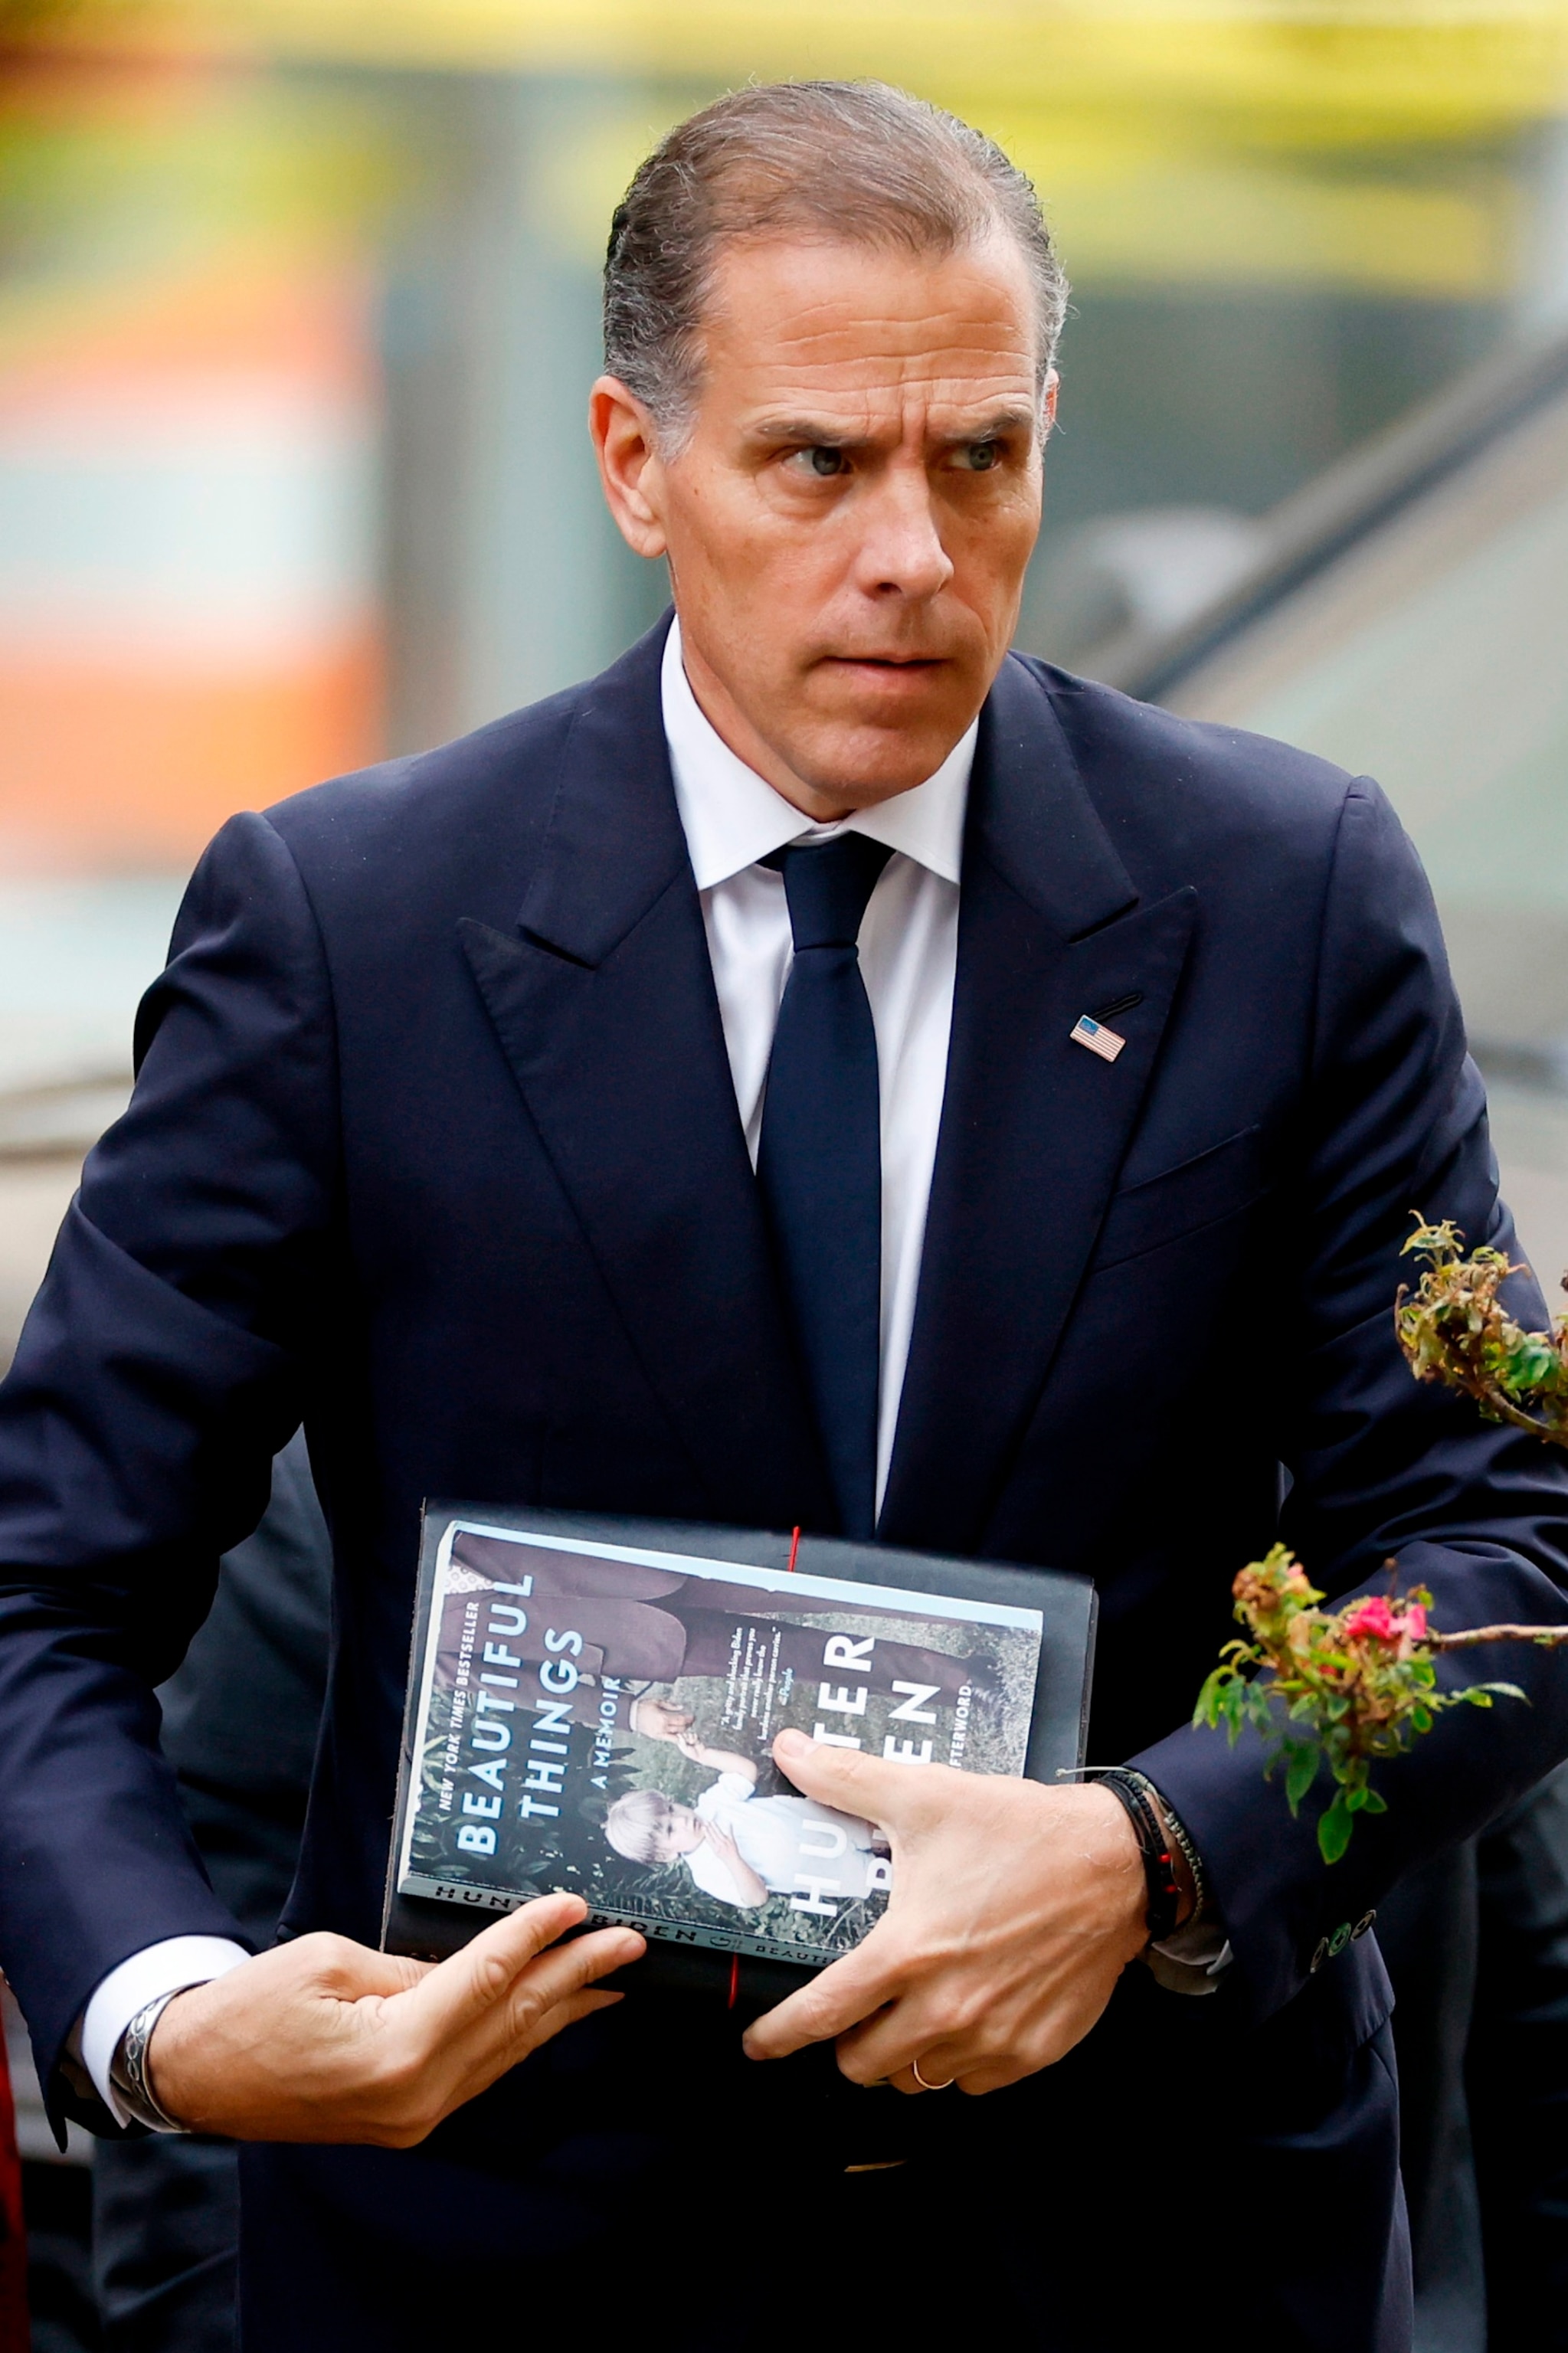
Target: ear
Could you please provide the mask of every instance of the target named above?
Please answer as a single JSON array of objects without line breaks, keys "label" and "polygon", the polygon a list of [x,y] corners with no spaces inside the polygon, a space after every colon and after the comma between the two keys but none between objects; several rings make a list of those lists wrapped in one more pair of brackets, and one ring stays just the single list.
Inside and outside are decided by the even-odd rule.
[{"label": "ear", "polygon": [[652,417],[645,406],[619,379],[605,375],[597,380],[589,395],[588,422],[605,497],[619,528],[634,553],[650,559],[665,554],[667,544],[663,521],[664,468],[658,450]]},{"label": "ear", "polygon": [[1043,391],[1043,418],[1042,439],[1048,438],[1056,420],[1060,381],[1058,371],[1053,366],[1048,373]]}]

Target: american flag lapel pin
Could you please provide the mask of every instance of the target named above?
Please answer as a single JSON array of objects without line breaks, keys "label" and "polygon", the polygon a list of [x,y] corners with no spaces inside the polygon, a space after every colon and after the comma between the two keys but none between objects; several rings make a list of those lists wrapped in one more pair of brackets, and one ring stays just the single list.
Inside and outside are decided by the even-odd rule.
[{"label": "american flag lapel pin", "polygon": [[1127,1041],[1124,1037],[1086,1014],[1080,1017],[1069,1033],[1072,1041],[1079,1044],[1108,1062],[1114,1062],[1122,1051]]}]

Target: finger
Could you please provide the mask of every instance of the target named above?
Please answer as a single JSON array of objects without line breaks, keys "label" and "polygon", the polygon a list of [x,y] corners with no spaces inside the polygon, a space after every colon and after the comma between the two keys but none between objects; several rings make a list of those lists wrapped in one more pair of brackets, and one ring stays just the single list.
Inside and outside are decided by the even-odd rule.
[{"label": "finger", "polygon": [[610,1928],[551,1949],[527,1962],[511,1982],[505,1997],[478,2013],[458,2013],[455,2023],[444,2026],[426,2016],[419,2024],[424,2059],[468,2085],[460,2096],[468,2097],[518,2063],[581,2012],[572,2007],[588,1993],[595,1978],[642,1957],[645,1941],[630,1929]]},{"label": "finger", "polygon": [[520,2063],[567,2028],[601,2010],[612,2008],[624,1999],[622,1993],[595,1989],[585,1989],[561,2002],[534,2020],[527,2033],[515,2042],[496,2047],[492,2042],[478,2051],[471,2049],[464,2054],[464,2065],[444,2089],[440,2114],[444,2116],[482,2093],[514,2066]]},{"label": "finger", "polygon": [[895,1822],[910,1805],[921,1801],[921,1791],[931,1767],[914,1773],[900,1764],[809,1738],[799,1731],[788,1730],[776,1736],[772,1752],[776,1763],[808,1797],[880,1824]]},{"label": "finger", "polygon": [[[911,2097],[925,2096],[928,2092],[949,2088],[949,2080],[938,2074],[930,2073],[928,2082],[923,2083],[916,2078],[912,2068],[904,2068],[891,2076],[881,2079],[900,2094]],[[922,2062],[922,2073],[929,2073]]]},{"label": "finger", "polygon": [[554,1894],[534,1900],[483,1930],[458,1953],[430,1970],[415,1990],[413,2000],[427,2031],[437,2041],[451,2040],[502,2003],[526,1966],[546,1947],[586,1917],[587,1905],[579,1896]]},{"label": "finger", "polygon": [[[956,2056],[934,2046],[916,2052],[913,2062],[907,2062],[893,2069],[882,2078],[903,2094],[916,2096],[949,2088],[962,2079],[964,2071]],[[858,2071],[849,2076],[852,2081],[862,2081]],[[841,2070],[848,2073],[841,2055]],[[914,2071],[917,2063],[919,2075]]]},{"label": "finger", "polygon": [[811,2043],[833,2040],[895,2000],[902,1986],[902,1950],[880,1925],[853,1950],[750,2025],[742,2041],[747,2057],[761,2061],[785,2057]]},{"label": "finger", "polygon": [[615,2007],[624,2000],[623,1992],[592,1988],[584,1989],[555,2006],[538,2022],[532,2036],[530,2049],[536,2050],[567,2027],[600,2010]]},{"label": "finger", "polygon": [[902,1999],[838,2039],[837,2058],[840,2070],[853,2082],[895,2081],[901,2089],[919,2090],[911,2074],[915,2061],[929,2084],[961,2076],[995,2061],[999,2053],[987,2042],[983,2019],[973,2031],[954,2031],[952,2019],[941,2019],[918,1986]]},{"label": "finger", "polygon": [[603,1977],[642,1957],[647,1941],[630,1927],[613,1926],[575,1939],[536,1957],[522,1972],[513,1987],[512,2017],[528,2033],[535,2033],[538,2021],[559,2004],[572,2000]]}]

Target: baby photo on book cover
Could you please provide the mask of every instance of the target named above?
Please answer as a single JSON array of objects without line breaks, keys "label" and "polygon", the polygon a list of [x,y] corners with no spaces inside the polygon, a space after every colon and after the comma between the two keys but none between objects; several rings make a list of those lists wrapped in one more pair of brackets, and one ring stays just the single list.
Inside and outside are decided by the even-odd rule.
[{"label": "baby photo on book cover", "polygon": [[1042,1633],[1037,1611],[573,1539],[454,1517],[436,1538],[409,1777],[403,1801],[397,1893],[503,1909],[552,1888],[581,1893],[596,1918],[633,1921],[657,1934],[810,1964],[851,1948],[885,1907],[892,1880],[888,1845],[876,1826],[801,1797],[772,1763],[771,1742],[783,1727],[904,1762],[1009,1774],[1022,1770]]}]

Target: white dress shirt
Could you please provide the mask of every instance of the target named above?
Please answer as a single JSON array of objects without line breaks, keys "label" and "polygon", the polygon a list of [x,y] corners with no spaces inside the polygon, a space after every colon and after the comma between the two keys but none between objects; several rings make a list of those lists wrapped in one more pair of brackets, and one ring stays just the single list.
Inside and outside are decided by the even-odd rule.
[{"label": "white dress shirt", "polygon": [[[881,1095],[883,1243],[877,1476],[878,1509],[885,1488],[911,1334],[944,1089],[954,989],[963,828],[978,726],[972,725],[938,770],[924,783],[832,825],[814,825],[733,753],[703,714],[685,675],[678,622],[666,640],[662,676],[662,713],[679,810],[700,898],[736,1103],[754,1167],[759,1145],[767,1072],[778,1013],[793,955],[783,877],[757,862],[789,843],[827,841],[844,829],[859,832],[894,850],[873,892],[860,932],[861,964],[877,1039]],[[80,2025],[79,2060],[119,2123],[130,2120],[110,2078],[113,2056],[130,2020],[158,1995],[211,1979],[249,1957],[237,1943],[213,1937],[175,1937],[143,1949],[112,1970],[90,1997]]]},{"label": "white dress shirt", "polygon": [[861,833],[894,850],[872,893],[859,934],[861,965],[876,1034],[881,1097],[883,1252],[876,1501],[881,1509],[907,1357],[944,1091],[955,977],[963,830],[977,729],[973,723],[935,775],[918,786],[829,826],[811,823],[731,751],[705,716],[685,676],[677,622],[667,638],[662,669],[662,706],[676,797],[702,907],[733,1082],[753,1166],[758,1158],[768,1071],[778,1012],[792,961],[791,934],[782,876],[758,862],[789,843],[829,841],[844,830]]}]

